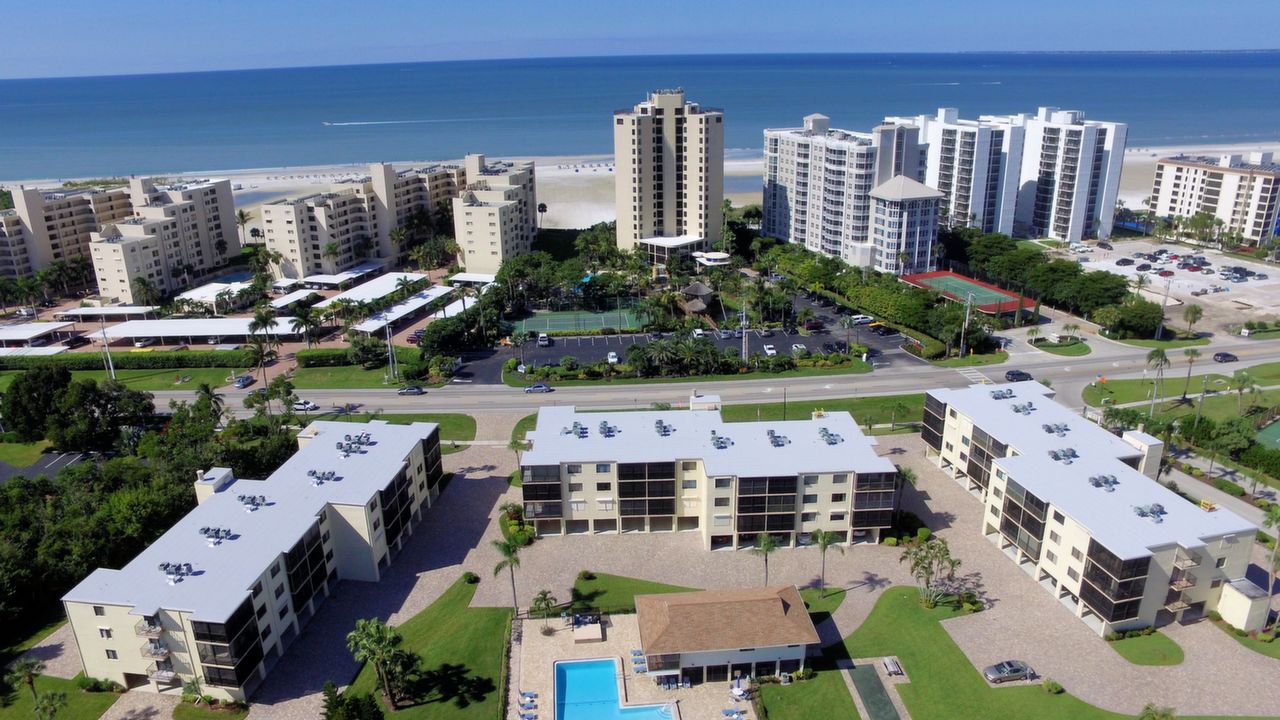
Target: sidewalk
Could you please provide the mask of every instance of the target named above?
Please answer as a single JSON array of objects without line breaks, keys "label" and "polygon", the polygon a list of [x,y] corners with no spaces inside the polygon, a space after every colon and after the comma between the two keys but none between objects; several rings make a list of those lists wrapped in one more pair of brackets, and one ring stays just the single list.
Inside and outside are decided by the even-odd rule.
[{"label": "sidewalk", "polygon": [[[1168,477],[1177,483],[1180,489],[1193,497],[1214,502],[1217,506],[1230,510],[1258,526],[1261,531],[1277,537],[1277,528],[1266,528],[1262,525],[1264,514],[1261,509],[1249,502],[1220,490],[1210,484],[1190,476],[1174,468]],[[1209,472],[1210,461],[1195,454],[1188,449],[1178,448],[1176,452],[1171,449],[1169,453],[1170,459],[1189,464],[1206,472],[1206,477],[1211,481],[1215,479],[1224,479],[1242,486],[1247,490],[1252,487],[1252,481],[1241,473],[1215,462],[1212,473]],[[1258,483],[1258,496],[1273,502],[1277,500],[1277,489]]]}]

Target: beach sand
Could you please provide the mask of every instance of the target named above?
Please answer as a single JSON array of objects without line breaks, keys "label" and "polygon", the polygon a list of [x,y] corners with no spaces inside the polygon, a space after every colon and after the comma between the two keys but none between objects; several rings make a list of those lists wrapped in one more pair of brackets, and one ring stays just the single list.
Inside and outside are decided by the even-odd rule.
[{"label": "beach sand", "polygon": [[[549,228],[580,228],[615,219],[612,155],[579,155],[548,157],[490,157],[491,160],[534,161],[536,165],[538,201],[548,206],[542,225]],[[338,165],[187,172],[165,175],[170,179],[226,178],[241,188],[234,193],[238,209],[245,209],[256,219],[255,207],[275,199],[327,190],[333,182],[364,176],[366,164],[342,164]],[[1246,154],[1253,151],[1273,151],[1280,157],[1280,142],[1245,144],[1130,148],[1126,152],[1119,196],[1130,209],[1143,209],[1142,200],[1149,195],[1157,158],[1178,154]],[[734,157],[725,161],[725,176],[761,176],[763,168],[763,158],[741,158],[742,151],[734,151]],[[0,188],[17,186],[56,188],[66,179],[0,180]],[[761,202],[761,191],[728,193],[726,197],[736,206]],[[393,162],[397,169],[442,163],[461,164],[461,159],[440,161]]]}]

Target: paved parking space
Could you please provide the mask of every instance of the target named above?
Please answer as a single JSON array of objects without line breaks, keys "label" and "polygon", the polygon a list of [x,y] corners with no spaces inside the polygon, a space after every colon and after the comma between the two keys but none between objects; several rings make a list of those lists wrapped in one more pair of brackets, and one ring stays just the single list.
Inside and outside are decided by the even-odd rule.
[{"label": "paved parking space", "polygon": [[[1090,261],[1084,264],[1087,270],[1106,270],[1132,279],[1142,273],[1148,275],[1150,291],[1162,295],[1168,282],[1171,297],[1181,302],[1193,302],[1206,306],[1221,306],[1237,310],[1252,309],[1259,313],[1280,313],[1280,269],[1266,263],[1228,256],[1215,250],[1192,248],[1170,244],[1160,245],[1143,241],[1127,241],[1114,243],[1114,251],[1089,253]],[[1166,264],[1154,264],[1150,270],[1140,273],[1136,268],[1148,260],[1137,259],[1133,265],[1119,266],[1115,262],[1122,258],[1134,259],[1133,254],[1140,251],[1151,253],[1162,246],[1174,254],[1203,256],[1209,263],[1214,275],[1176,269],[1177,260]],[[1230,282],[1219,275],[1221,269],[1230,266],[1239,266],[1267,276],[1264,280],[1249,279],[1241,283]],[[1158,277],[1158,271],[1169,270],[1174,274],[1168,279]],[[1209,290],[1208,294],[1193,296],[1192,291]],[[1214,286],[1226,289],[1221,292],[1211,292]]]}]

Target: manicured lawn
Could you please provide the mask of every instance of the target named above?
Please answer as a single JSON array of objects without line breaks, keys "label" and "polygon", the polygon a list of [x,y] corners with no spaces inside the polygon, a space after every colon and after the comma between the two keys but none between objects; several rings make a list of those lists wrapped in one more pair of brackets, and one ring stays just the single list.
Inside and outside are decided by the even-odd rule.
[{"label": "manicured lawn", "polygon": [[1186,338],[1178,337],[1176,338],[1157,341],[1153,339],[1126,339],[1118,341],[1129,345],[1148,348],[1158,348],[1171,349],[1195,346],[1202,346],[1210,343],[1210,339],[1206,337]]},{"label": "manicured lawn", "polygon": [[1131,663],[1137,665],[1177,665],[1183,661],[1184,655],[1180,646],[1166,635],[1156,632],[1150,635],[1120,640],[1108,643],[1114,650]]},{"label": "manicured lawn", "polygon": [[[109,707],[115,703],[119,696],[111,692],[89,693],[79,690],[72,680],[43,676],[34,681],[37,693],[52,692],[66,693],[67,705],[57,713],[58,720],[97,720]],[[13,690],[0,701],[0,720],[30,720],[35,717],[32,698],[29,689],[24,685]]]},{"label": "manicured lawn", "polygon": [[1214,623],[1218,627],[1229,634],[1234,638],[1242,645],[1260,654],[1276,659],[1280,659],[1280,640],[1274,640],[1270,643],[1263,643],[1249,636],[1241,637],[1235,635],[1232,629],[1225,622],[1219,621]]},{"label": "manicured lawn", "polygon": [[[827,587],[827,596],[823,598],[818,588],[804,588],[799,591],[811,616],[821,613],[832,614],[842,603],[846,594],[844,589]],[[829,552],[834,554],[834,550]]]},{"label": "manicured lawn", "polygon": [[1055,343],[1047,342],[1037,343],[1032,346],[1045,352],[1061,356],[1076,357],[1085,356],[1091,354],[1091,348],[1087,342],[1077,340]]},{"label": "manicured lawn", "polygon": [[580,600],[606,613],[634,612],[634,595],[689,592],[697,589],[596,572],[593,580],[576,579],[573,590],[574,600]]},{"label": "manicured lawn", "polygon": [[951,608],[926,609],[921,606],[916,589],[897,586],[885,591],[864,624],[845,640],[845,650],[851,658],[897,655],[911,682],[896,686],[911,716],[919,720],[1028,720],[1096,720],[1127,717],[1091,706],[1068,693],[1054,696],[1046,693],[1037,685],[1017,684],[995,688],[988,685],[939,622],[957,613]]},{"label": "manicured lawn", "polygon": [[537,413],[526,416],[520,419],[513,428],[511,438],[513,440],[522,440],[526,438],[527,433],[536,427]]},{"label": "manicured lawn", "polygon": [[1280,384],[1280,362],[1275,362],[1271,363],[1266,363],[1247,368],[1248,373],[1261,385],[1269,385]]},{"label": "manicured lawn", "polygon": [[544,381],[523,376],[518,373],[503,373],[504,383],[509,386],[522,388],[537,382],[545,382],[553,387],[597,386],[601,385],[678,383],[791,378],[870,373],[872,369],[871,365],[855,358],[847,366],[825,368],[807,367],[775,373],[753,372],[735,374],[668,377],[648,377],[644,378],[616,376],[610,379],[581,380],[577,379],[552,379]]},{"label": "manicured lawn", "polygon": [[61,607],[59,607],[50,614],[54,617],[35,629],[27,630],[28,634],[24,637],[18,639],[5,651],[4,656],[11,658],[33,647],[68,621]]},{"label": "manicured lawn", "polygon": [[[430,606],[397,628],[404,637],[403,647],[418,653],[428,679],[437,681],[415,705],[401,707],[394,715],[402,720],[447,720],[476,719],[491,720],[499,716],[502,686],[512,611],[502,608],[470,608],[469,604],[477,588],[460,579]],[[375,670],[367,665],[362,668],[350,688],[355,692],[379,695]]]},{"label": "manicured lawn", "polygon": [[[1082,393],[1082,398],[1086,404],[1096,407],[1104,404],[1102,400],[1107,399],[1107,404],[1122,404],[1150,400],[1152,379],[1124,379],[1122,380],[1108,380],[1103,384],[1095,384],[1087,386]],[[1161,397],[1180,397],[1183,390],[1187,385],[1184,365],[1182,374],[1166,371]],[[1228,378],[1215,373],[1207,374],[1209,381],[1207,387],[1210,392],[1227,390]],[[1188,392],[1197,395],[1204,386],[1205,374],[1192,375]]]},{"label": "manicured lawn", "polygon": [[[1246,393],[1241,401],[1234,392],[1226,391],[1208,396],[1203,400],[1202,416],[1218,421],[1240,415],[1250,417],[1252,413],[1262,408],[1273,406],[1280,402],[1280,390],[1268,390],[1257,396],[1251,396]],[[1175,416],[1195,416],[1198,400],[1193,400],[1184,404],[1175,400],[1157,405],[1157,413],[1169,414]]]},{"label": "manicured lawn", "polygon": [[432,386],[424,382],[386,382],[386,371],[383,367],[367,370],[359,366],[339,366],[335,367],[323,367],[299,368],[295,373],[292,381],[296,388],[303,389],[389,388],[412,384],[428,387]]},{"label": "manicured lawn", "polygon": [[28,443],[0,443],[0,461],[18,468],[24,468],[33,464],[41,455],[48,446],[48,442],[44,440]]},{"label": "manicured lawn", "polygon": [[[232,368],[168,368],[166,369],[124,369],[116,371],[116,379],[130,389],[145,391],[174,390],[194,390],[200,383],[207,383],[214,388],[228,384],[228,379],[236,370]],[[71,372],[73,379],[94,379],[100,384],[109,379],[108,373],[104,370]]]},{"label": "manicured lawn", "polygon": [[[439,426],[440,438],[443,444],[453,440],[462,441],[471,441],[475,439],[476,431],[476,422],[473,416],[456,413],[418,413],[396,414],[346,414],[327,413],[310,415],[310,420],[326,420],[357,423],[366,423],[372,420],[383,420],[393,424],[409,424],[417,422],[435,423]],[[447,452],[447,448],[441,448]]]},{"label": "manicured lawn", "polygon": [[[808,418],[811,412],[819,409],[831,412],[850,412],[861,425],[870,425],[894,422],[921,422],[924,393],[911,394],[821,400],[793,401],[786,404],[786,418],[791,419]],[[783,419],[783,403],[725,405],[720,413],[726,422],[735,422]],[[903,406],[895,413],[894,406]]]},{"label": "manicured lawn", "polygon": [[810,666],[815,668],[815,676],[808,680],[784,686],[776,683],[760,685],[760,701],[766,710],[768,720],[809,720],[820,718],[859,719],[859,715],[839,670],[827,663],[811,662]]},{"label": "manicured lawn", "polygon": [[223,709],[212,709],[203,704],[182,703],[173,709],[173,720],[240,720],[248,715],[248,709],[234,711]]},{"label": "manicured lawn", "polygon": [[994,365],[1006,362],[1010,356],[1005,352],[995,352],[985,354],[975,353],[962,358],[950,358],[943,360],[931,361],[932,365],[939,367],[968,367]]}]

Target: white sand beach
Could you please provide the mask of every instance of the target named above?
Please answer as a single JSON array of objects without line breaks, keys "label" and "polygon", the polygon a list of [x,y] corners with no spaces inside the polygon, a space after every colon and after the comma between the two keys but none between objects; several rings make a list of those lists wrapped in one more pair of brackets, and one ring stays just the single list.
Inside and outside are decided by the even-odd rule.
[{"label": "white sand beach", "polygon": [[[538,201],[549,207],[542,224],[549,228],[578,228],[615,218],[613,159],[611,155],[580,155],[539,157],[491,157],[492,160],[534,161],[537,167]],[[257,205],[282,197],[324,191],[333,183],[364,176],[367,167],[364,163],[317,166],[200,171],[166,175],[169,179],[227,178],[238,188],[234,193],[238,209],[246,209],[252,216]],[[1142,209],[1142,200],[1149,194],[1157,158],[1177,154],[1219,155],[1269,151],[1280,155],[1280,142],[1129,148],[1126,152],[1119,196],[1129,208]],[[763,158],[740,158],[741,151],[735,151],[735,156],[725,161],[725,177],[760,177],[763,170]],[[1,188],[33,187],[55,188],[71,178],[0,181]],[[761,192],[727,192],[725,196],[738,206],[761,202]],[[460,165],[461,159],[393,163],[397,169],[443,163]]]}]

